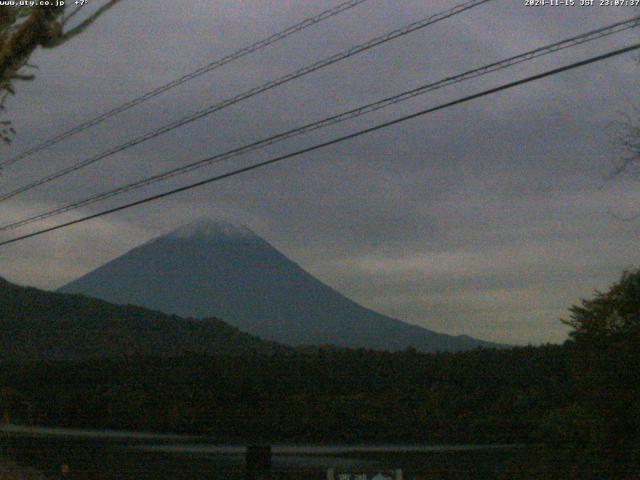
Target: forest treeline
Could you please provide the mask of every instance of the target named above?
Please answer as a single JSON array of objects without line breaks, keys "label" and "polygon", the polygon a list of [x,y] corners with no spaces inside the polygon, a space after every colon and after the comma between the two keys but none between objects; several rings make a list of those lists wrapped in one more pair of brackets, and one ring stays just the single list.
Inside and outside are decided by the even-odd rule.
[{"label": "forest treeline", "polygon": [[549,409],[562,405],[572,390],[568,377],[566,349],[559,346],[548,346],[449,354],[422,354],[411,350],[393,353],[358,350],[317,349],[313,352],[238,356],[189,354],[172,358],[146,357],[73,363],[3,364],[0,368],[0,383],[21,393],[24,419],[39,425],[142,430],[204,434],[225,439],[256,440],[453,442],[519,442],[528,440],[532,428]]},{"label": "forest treeline", "polygon": [[524,443],[535,446],[534,459],[530,450],[513,460],[520,466],[510,472],[531,469],[521,478],[632,478],[640,464],[640,271],[626,273],[611,289],[573,307],[566,322],[572,327],[569,340],[563,345],[479,350],[455,353],[384,352],[325,347],[226,354],[183,353],[175,356],[130,356],[74,362],[5,362],[0,364],[0,384],[3,388],[2,400],[15,418],[40,425],[139,430],[199,434],[217,442],[294,441],[317,442]]}]

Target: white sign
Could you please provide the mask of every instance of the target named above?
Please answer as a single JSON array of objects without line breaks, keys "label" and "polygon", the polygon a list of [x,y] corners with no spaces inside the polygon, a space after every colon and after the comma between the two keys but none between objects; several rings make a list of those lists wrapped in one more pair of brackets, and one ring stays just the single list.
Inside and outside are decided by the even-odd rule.
[{"label": "white sign", "polygon": [[402,469],[376,471],[370,472],[352,472],[338,471],[331,467],[327,472],[327,480],[403,480]]}]

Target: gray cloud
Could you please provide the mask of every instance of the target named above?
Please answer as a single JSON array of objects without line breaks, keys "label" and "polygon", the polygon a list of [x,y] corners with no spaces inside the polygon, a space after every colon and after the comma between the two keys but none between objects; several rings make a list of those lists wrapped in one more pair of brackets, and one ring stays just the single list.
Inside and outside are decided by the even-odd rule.
[{"label": "gray cloud", "polygon": [[[607,210],[629,215],[640,208],[638,183],[618,180],[598,188],[613,159],[620,157],[608,125],[631,107],[637,87],[637,65],[631,54],[450,109],[284,163],[151,204],[4,248],[0,253],[0,274],[21,283],[54,288],[147,240],[192,219],[224,213],[236,216],[318,277],[370,308],[437,330],[514,343],[562,342],[567,330],[557,321],[571,304],[614,281],[624,269],[638,264],[639,222],[618,222]],[[637,14],[633,8],[525,8],[521,2],[497,1],[252,99],[15,199],[2,205],[3,223],[297,126],[385,96]],[[331,1],[189,2],[189,7],[166,0],[124,2],[81,38],[57,50],[41,52],[32,60],[40,66],[37,81],[19,86],[19,96],[8,105],[19,133],[7,156],[210,61],[335,4]],[[4,172],[2,189],[8,190],[223,99],[377,35],[453,5],[451,1],[375,0],[262,52],[204,76],[67,141]],[[263,150],[236,162],[208,168],[145,190],[148,194],[313,143],[639,40],[637,32],[629,32],[441,91],[349,123]],[[69,219],[140,196],[140,192],[63,217]]]}]

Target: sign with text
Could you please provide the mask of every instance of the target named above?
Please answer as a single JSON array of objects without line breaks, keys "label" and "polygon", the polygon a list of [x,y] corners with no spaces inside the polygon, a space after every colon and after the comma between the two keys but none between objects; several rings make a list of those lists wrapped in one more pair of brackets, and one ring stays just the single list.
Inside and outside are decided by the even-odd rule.
[{"label": "sign with text", "polygon": [[351,472],[330,468],[327,472],[327,480],[403,480],[402,469],[388,470],[358,471],[351,471]]}]

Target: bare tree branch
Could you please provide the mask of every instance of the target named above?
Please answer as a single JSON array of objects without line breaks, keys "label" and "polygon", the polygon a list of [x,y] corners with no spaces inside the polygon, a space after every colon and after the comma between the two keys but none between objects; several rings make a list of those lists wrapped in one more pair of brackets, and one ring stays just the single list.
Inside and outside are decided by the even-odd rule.
[{"label": "bare tree branch", "polygon": [[[65,32],[64,28],[67,22],[80,11],[81,7],[77,8],[65,17],[65,6],[0,6],[0,96],[0,111],[4,111],[4,104],[8,95],[15,95],[13,81],[29,81],[34,79],[35,75],[21,72],[24,67],[36,68],[28,63],[29,58],[38,47],[47,48],[53,48],[64,44],[83,32],[101,16],[121,0],[109,0],[75,27]],[[9,142],[13,129],[4,124],[5,128],[0,127],[0,141]]]},{"label": "bare tree branch", "polygon": [[51,43],[42,46],[46,48],[50,48],[58,46],[70,40],[84,31],[102,15],[121,0],[110,0],[104,5],[78,25],[69,31],[51,39]]},{"label": "bare tree branch", "polygon": [[621,215],[616,213],[610,208],[608,208],[607,213],[613,217],[614,218],[621,221],[628,222],[634,221],[640,219],[640,213],[634,214],[627,216]]}]

